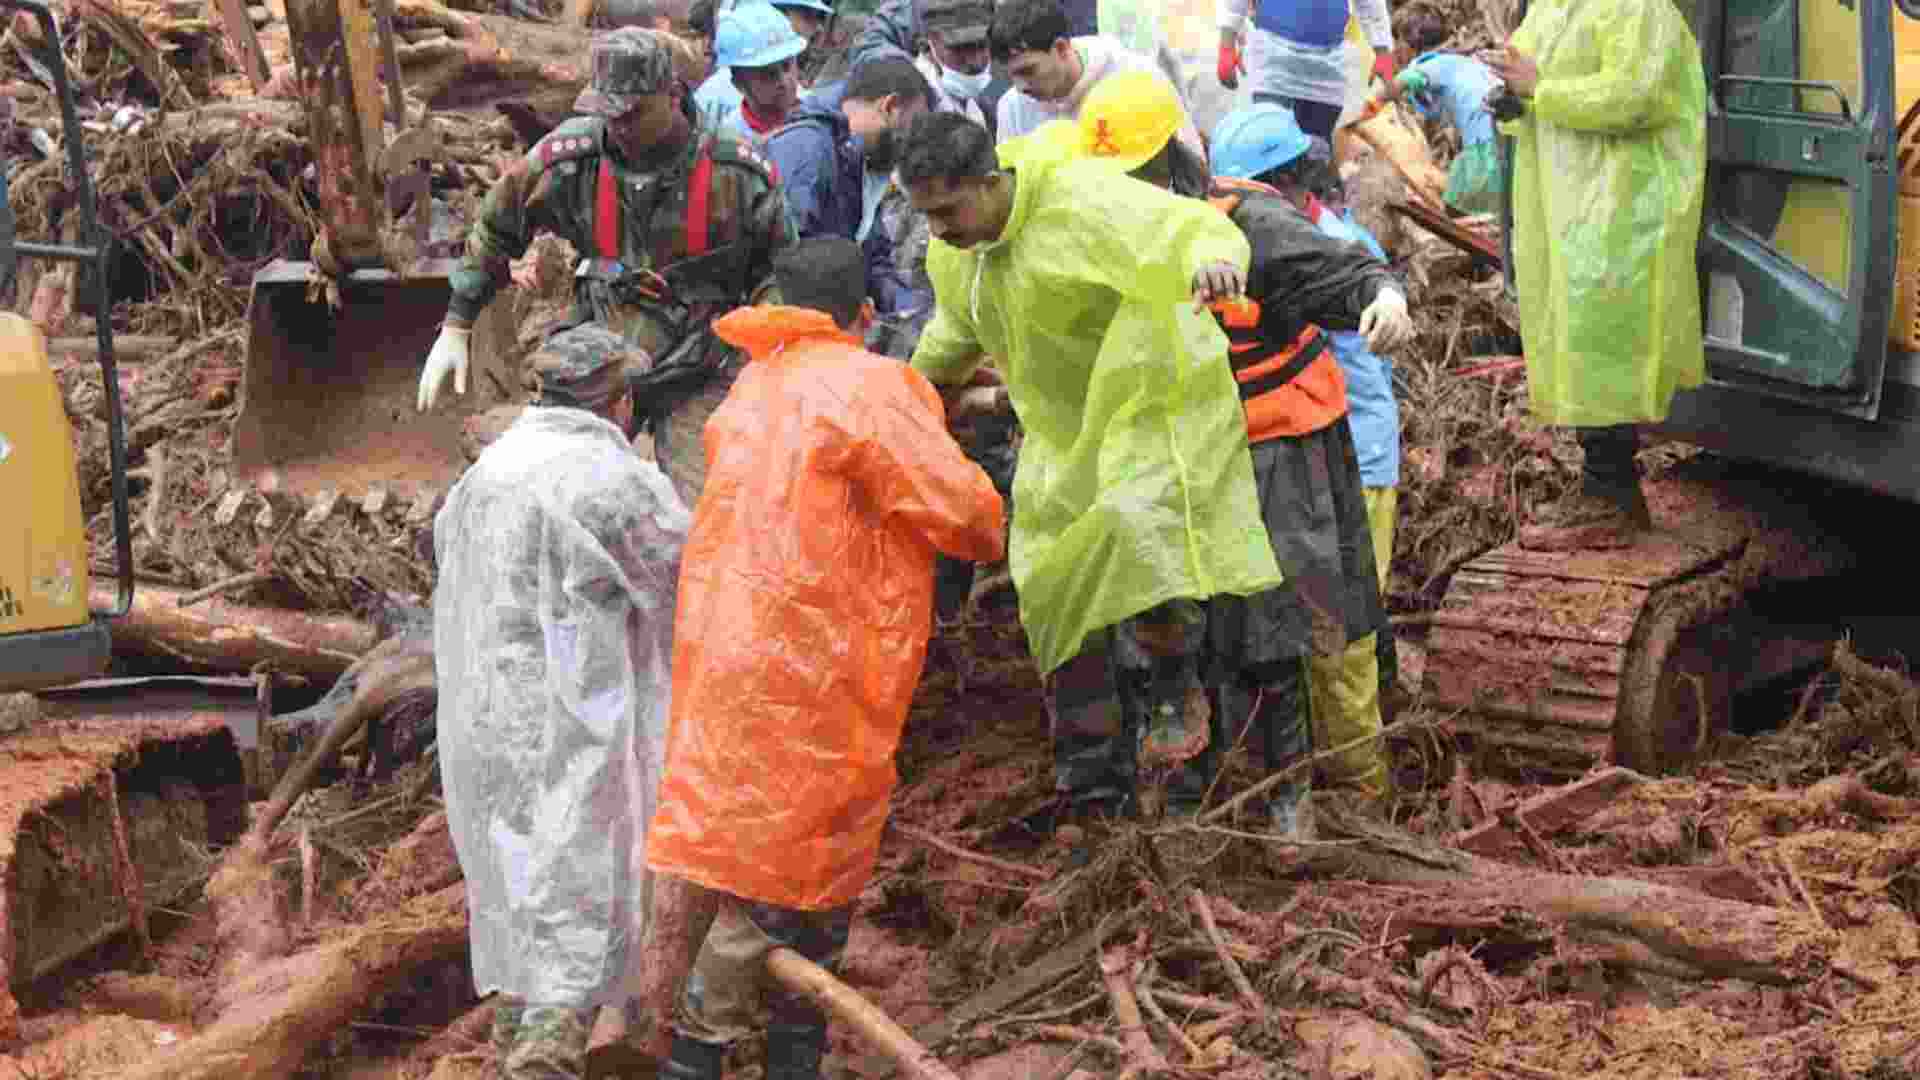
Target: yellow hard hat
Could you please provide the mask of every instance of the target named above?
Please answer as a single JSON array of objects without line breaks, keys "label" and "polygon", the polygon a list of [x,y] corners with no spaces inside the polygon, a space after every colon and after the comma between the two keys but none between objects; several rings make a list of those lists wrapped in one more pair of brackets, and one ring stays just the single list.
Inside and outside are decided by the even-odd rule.
[{"label": "yellow hard hat", "polygon": [[1084,99],[1078,117],[1079,154],[1086,157],[1110,162],[1122,171],[1131,172],[1155,157],[1181,127],[1185,113],[1173,86],[1159,75],[1141,70],[1114,74],[1099,82]]}]

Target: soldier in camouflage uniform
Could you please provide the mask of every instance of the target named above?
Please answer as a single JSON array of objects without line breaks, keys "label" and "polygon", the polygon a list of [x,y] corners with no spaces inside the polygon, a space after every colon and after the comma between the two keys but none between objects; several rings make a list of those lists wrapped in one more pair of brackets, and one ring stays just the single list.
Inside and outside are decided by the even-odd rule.
[{"label": "soldier in camouflage uniform", "polygon": [[773,169],[755,150],[727,134],[703,130],[695,123],[687,86],[676,75],[670,36],[638,28],[621,28],[598,37],[592,48],[592,80],[574,106],[579,114],[543,137],[489,192],[469,235],[465,257],[451,279],[453,295],[443,329],[421,379],[420,406],[429,409],[448,373],[454,374],[456,391],[464,392],[467,336],[475,319],[508,279],[510,261],[521,256],[537,233],[551,231],[569,240],[582,257],[575,276],[575,311],[560,329],[590,321],[605,326],[646,352],[650,363],[633,381],[638,425],[654,432],[656,456],[687,503],[696,502],[706,471],[700,432],[745,361],[713,334],[709,322],[732,308],[759,301],[769,288],[772,255],[795,241]]}]

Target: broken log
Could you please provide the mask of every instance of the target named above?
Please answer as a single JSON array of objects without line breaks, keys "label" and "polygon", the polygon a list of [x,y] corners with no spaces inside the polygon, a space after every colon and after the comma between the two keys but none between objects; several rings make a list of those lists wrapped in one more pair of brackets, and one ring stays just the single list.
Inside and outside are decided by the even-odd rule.
[{"label": "broken log", "polygon": [[[1645,778],[1624,767],[1615,766],[1604,769],[1576,782],[1551,789],[1521,803],[1514,811],[1518,820],[1544,836],[1566,827],[1602,809],[1622,793],[1638,785]],[[1487,857],[1502,858],[1524,853],[1527,849],[1524,838],[1504,821],[1495,819],[1462,832],[1453,843],[1460,850]]]},{"label": "broken log", "polygon": [[1447,186],[1447,175],[1433,161],[1423,136],[1400,118],[1398,109],[1388,106],[1367,119],[1357,121],[1336,133],[1336,157],[1344,159],[1352,152],[1342,136],[1350,134],[1373,149],[1376,154],[1390,163],[1404,181],[1409,197],[1436,210],[1443,209],[1443,194]]},{"label": "broken log", "polygon": [[[291,675],[329,682],[342,674],[376,643],[376,632],[370,625],[348,616],[320,615],[281,609],[241,606],[215,597],[184,609],[179,603],[185,591],[142,582],[136,589],[132,611],[111,626],[115,654],[154,657],[177,662],[198,673],[245,674],[263,666],[278,675]],[[117,598],[110,583],[96,581],[89,601],[96,610],[111,609]]]},{"label": "broken log", "polygon": [[112,1073],[112,1080],[275,1080],[297,1074],[313,1046],[338,1033],[377,998],[431,966],[456,960],[467,946],[467,919],[464,883],[424,896],[377,920],[310,949],[246,973],[223,986],[216,999],[216,1019],[191,1039],[178,1043],[141,1064]]},{"label": "broken log", "polygon": [[957,1074],[943,1064],[885,1013],[852,988],[792,949],[781,947],[770,950],[765,960],[769,974],[786,989],[812,999],[836,1019],[851,1028],[889,1057],[909,1080],[959,1080]]},{"label": "broken log", "polygon": [[1401,917],[1411,923],[1435,925],[1458,919],[1482,926],[1513,919],[1563,923],[1571,935],[1625,966],[1699,978],[1729,977],[1776,985],[1799,984],[1840,969],[1834,959],[1834,937],[1800,912],[1718,899],[1680,889],[1623,878],[1581,876],[1522,869],[1428,842],[1399,829],[1321,804],[1321,838],[1346,842],[1303,849],[1296,858],[1313,872],[1354,877],[1378,883],[1443,888],[1445,896],[1430,904],[1411,903]]},{"label": "broken log", "polygon": [[324,737],[283,778],[241,839],[226,852],[204,891],[214,915],[215,939],[220,945],[222,983],[285,952],[290,937],[271,864],[272,835],[297,800],[350,737],[409,694],[434,686],[435,672],[431,650],[421,651],[412,637],[396,637],[377,646],[350,671],[355,688],[351,701],[340,711]]},{"label": "broken log", "polygon": [[[180,346],[179,340],[170,336],[117,334],[113,338],[113,349],[116,360],[122,362],[139,362],[169,355]],[[98,342],[95,336],[50,337],[47,341],[49,359],[57,364],[64,361],[96,362],[98,355]]]}]

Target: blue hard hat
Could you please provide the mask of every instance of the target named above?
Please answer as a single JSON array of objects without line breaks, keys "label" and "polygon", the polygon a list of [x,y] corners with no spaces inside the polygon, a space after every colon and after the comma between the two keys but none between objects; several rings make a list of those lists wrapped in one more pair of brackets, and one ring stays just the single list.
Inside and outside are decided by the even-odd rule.
[{"label": "blue hard hat", "polygon": [[1300,128],[1292,111],[1280,104],[1261,103],[1235,110],[1220,120],[1213,132],[1210,148],[1210,160],[1215,174],[1237,178],[1253,178],[1293,161],[1309,150],[1311,140]]},{"label": "blue hard hat", "polygon": [[807,46],[806,40],[794,31],[786,16],[764,0],[753,0],[719,13],[715,35],[716,66],[753,68],[774,65],[799,55]]},{"label": "blue hard hat", "polygon": [[799,8],[816,12],[825,15],[832,15],[834,10],[830,3],[820,0],[770,0],[776,8]]}]

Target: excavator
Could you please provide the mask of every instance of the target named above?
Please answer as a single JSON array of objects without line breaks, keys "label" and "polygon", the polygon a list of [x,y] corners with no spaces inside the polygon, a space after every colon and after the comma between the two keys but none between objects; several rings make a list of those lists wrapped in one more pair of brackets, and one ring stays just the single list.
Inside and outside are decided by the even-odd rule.
[{"label": "excavator", "polygon": [[1862,564],[1862,544],[1878,542],[1870,514],[1887,520],[1885,496],[1920,504],[1920,5],[1907,0],[1675,0],[1695,31],[1708,81],[1708,177],[1698,258],[1709,374],[1705,385],[1680,394],[1656,435],[1712,450],[1647,486],[1659,529],[1624,550],[1542,554],[1508,542],[1456,570],[1430,626],[1425,681],[1430,700],[1460,713],[1459,728],[1513,766],[1567,773],[1610,759],[1653,774],[1687,768],[1730,723],[1735,697],[1818,662],[1832,642],[1767,613],[1760,599],[1820,589]]},{"label": "excavator", "polygon": [[39,23],[38,60],[50,74],[62,122],[65,165],[78,239],[64,244],[17,240],[10,213],[0,215],[0,266],[23,256],[79,264],[81,288],[91,290],[99,374],[104,395],[116,589],[110,610],[90,611],[90,553],[71,426],[42,331],[18,314],[0,312],[0,488],[13,502],[16,525],[0,533],[0,890],[0,1040],[9,1037],[19,1018],[14,992],[128,931],[144,941],[151,913],[195,886],[198,853],[230,841],[245,824],[247,777],[239,740],[256,737],[263,710],[258,686],[246,679],[100,678],[111,658],[111,625],[133,607],[134,587],[125,433],[108,293],[111,240],[101,221],[67,69],[52,14],[41,0],[0,0],[0,14],[25,13]]},{"label": "excavator", "polygon": [[454,258],[432,256],[430,167],[439,155],[439,137],[425,120],[409,125],[394,35],[393,0],[287,0],[291,50],[315,170],[322,223],[308,260],[275,260],[256,274],[250,296],[245,368],[232,444],[235,472],[258,489],[319,497],[384,493],[430,499],[463,471],[462,426],[474,414],[521,397],[517,376],[506,361],[516,333],[510,304],[493,304],[474,327],[469,350],[474,391],[424,415],[413,409],[419,366],[434,342],[448,303]]}]

